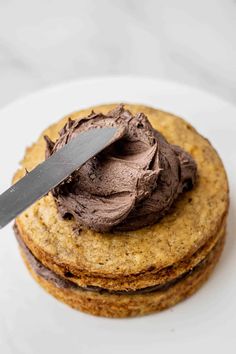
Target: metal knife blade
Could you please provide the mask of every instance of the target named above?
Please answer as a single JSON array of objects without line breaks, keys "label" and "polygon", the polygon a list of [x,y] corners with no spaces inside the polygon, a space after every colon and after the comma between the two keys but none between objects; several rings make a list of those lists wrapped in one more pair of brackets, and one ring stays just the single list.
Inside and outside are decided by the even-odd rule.
[{"label": "metal knife blade", "polygon": [[39,165],[10,188],[0,195],[0,229],[2,228],[36,201],[45,195],[64,180],[87,161],[106,147],[114,136],[118,128],[110,127],[105,128],[95,129],[91,129],[78,135],[62,148],[55,153],[48,159]]}]

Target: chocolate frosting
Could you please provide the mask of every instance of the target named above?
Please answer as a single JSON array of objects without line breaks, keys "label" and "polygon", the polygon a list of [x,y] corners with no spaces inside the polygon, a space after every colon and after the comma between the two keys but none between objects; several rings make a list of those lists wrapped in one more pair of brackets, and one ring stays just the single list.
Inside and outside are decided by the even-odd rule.
[{"label": "chocolate frosting", "polygon": [[106,126],[115,126],[119,128],[119,133],[107,148],[86,163],[61,184],[52,190],[59,211],[63,218],[74,218],[78,223],[78,229],[82,226],[101,232],[134,230],[155,223],[166,214],[180,193],[191,188],[195,184],[197,167],[195,162],[189,154],[179,147],[168,143],[162,135],[152,127],[144,113],[139,113],[134,116],[120,104],[106,115],[93,112],[87,117],[73,121],[69,119],[67,123],[59,133],[59,137],[55,143],[45,136],[47,158],[66,144],[78,134],[92,128],[100,128]]}]

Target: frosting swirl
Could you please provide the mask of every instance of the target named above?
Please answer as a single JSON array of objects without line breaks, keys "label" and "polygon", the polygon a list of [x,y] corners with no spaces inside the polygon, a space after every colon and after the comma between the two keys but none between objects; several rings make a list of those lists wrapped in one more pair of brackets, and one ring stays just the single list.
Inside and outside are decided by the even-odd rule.
[{"label": "frosting swirl", "polygon": [[173,203],[180,193],[191,188],[195,184],[197,167],[195,162],[189,154],[179,147],[168,143],[164,137],[152,127],[144,113],[139,113],[134,116],[120,104],[106,115],[93,112],[87,117],[73,121],[69,120],[59,133],[59,139],[54,143],[46,136],[46,159],[61,148],[78,134],[91,128],[98,128],[106,126],[116,126],[120,129],[118,135],[111,145],[96,156],[88,161],[78,170],[73,173],[68,179],[52,190],[59,211],[63,218],[74,218],[78,223],[78,228],[85,226],[99,232],[134,230],[155,223],[167,213]]}]

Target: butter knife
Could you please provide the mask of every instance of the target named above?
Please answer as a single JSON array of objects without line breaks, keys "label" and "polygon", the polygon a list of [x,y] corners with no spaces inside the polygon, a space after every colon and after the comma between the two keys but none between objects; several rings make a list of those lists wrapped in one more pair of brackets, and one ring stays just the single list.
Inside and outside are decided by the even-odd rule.
[{"label": "butter knife", "polygon": [[108,146],[117,131],[117,128],[111,127],[104,127],[106,128],[95,129],[91,129],[78,135],[62,148],[56,152],[49,158],[39,165],[6,191],[0,195],[0,229],[6,225],[31,205],[50,191],[83,165],[88,160]]}]

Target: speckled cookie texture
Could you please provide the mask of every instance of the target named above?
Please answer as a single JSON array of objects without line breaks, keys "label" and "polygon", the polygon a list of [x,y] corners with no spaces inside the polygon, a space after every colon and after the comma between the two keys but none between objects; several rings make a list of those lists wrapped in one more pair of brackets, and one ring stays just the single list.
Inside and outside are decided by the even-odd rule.
[{"label": "speckled cookie texture", "polygon": [[[169,142],[180,146],[192,155],[198,165],[198,177],[196,186],[192,190],[181,195],[172,207],[169,213],[156,224],[139,230],[114,233],[99,233],[88,229],[75,227],[75,220],[63,220],[57,210],[54,199],[50,193],[32,206],[17,218],[16,224],[19,235],[33,257],[45,267],[73,285],[65,288],[47,280],[32,269],[22,248],[22,254],[27,266],[37,281],[52,295],[74,308],[97,315],[112,317],[124,317],[144,314],[160,310],[171,306],[195,292],[208,277],[219,257],[223,248],[229,199],[227,177],[222,163],[218,155],[209,142],[199,134],[192,126],[182,119],[171,114],[145,106],[128,104],[124,106],[133,113],[143,112],[147,116],[154,128],[161,132]],[[14,182],[24,176],[26,170],[30,171],[45,159],[45,142],[42,136],[47,135],[55,142],[59,131],[70,117],[72,120],[87,116],[92,111],[106,113],[117,105],[102,105],[73,113],[47,129],[33,146],[27,149],[25,156],[14,178]]]}]

